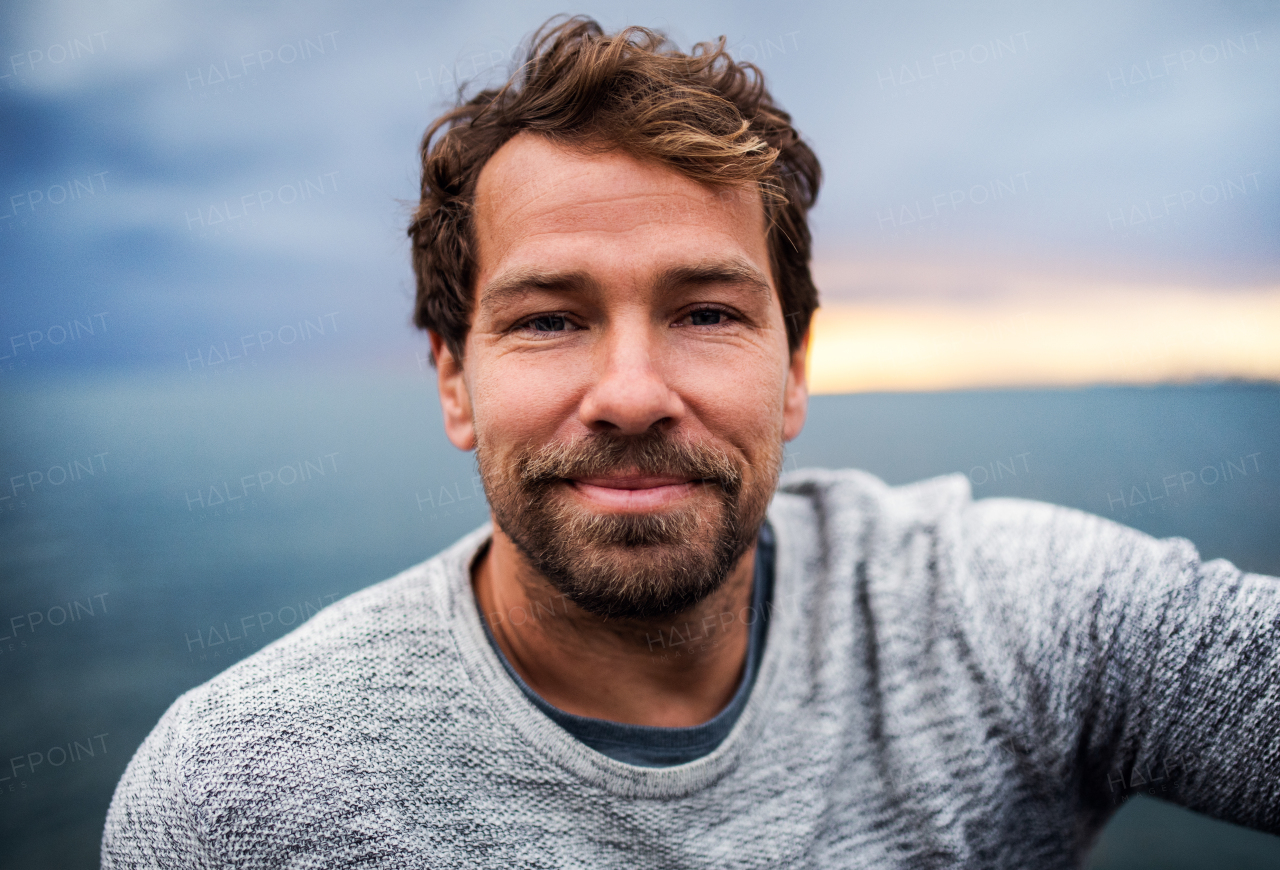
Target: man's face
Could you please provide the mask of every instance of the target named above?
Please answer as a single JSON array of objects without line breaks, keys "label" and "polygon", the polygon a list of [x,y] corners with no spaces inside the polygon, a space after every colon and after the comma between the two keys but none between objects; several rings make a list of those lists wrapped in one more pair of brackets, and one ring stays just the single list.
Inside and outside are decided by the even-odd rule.
[{"label": "man's face", "polygon": [[601,615],[649,619],[681,612],[715,591],[752,543],[776,484],[784,442],[799,433],[805,414],[804,349],[789,353],[784,318],[770,271],[763,206],[755,189],[712,190],[669,169],[615,152],[589,154],[525,133],[508,142],[486,164],[479,179],[474,216],[477,247],[477,302],[462,361],[455,360],[433,334],[447,433],[456,447],[475,449],[496,523],[532,565],[581,607]]}]

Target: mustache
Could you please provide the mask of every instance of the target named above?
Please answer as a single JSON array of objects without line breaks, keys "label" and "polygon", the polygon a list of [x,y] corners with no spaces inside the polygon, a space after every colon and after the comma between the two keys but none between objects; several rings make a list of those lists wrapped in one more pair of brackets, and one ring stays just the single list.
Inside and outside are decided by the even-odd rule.
[{"label": "mustache", "polygon": [[699,482],[715,484],[731,496],[737,496],[743,485],[741,468],[727,452],[715,446],[678,441],[660,432],[651,432],[638,436],[622,436],[605,433],[594,434],[572,442],[547,444],[517,462],[519,484],[527,491],[542,490],[567,479],[601,475],[617,471],[632,471],[644,475],[685,477]]}]

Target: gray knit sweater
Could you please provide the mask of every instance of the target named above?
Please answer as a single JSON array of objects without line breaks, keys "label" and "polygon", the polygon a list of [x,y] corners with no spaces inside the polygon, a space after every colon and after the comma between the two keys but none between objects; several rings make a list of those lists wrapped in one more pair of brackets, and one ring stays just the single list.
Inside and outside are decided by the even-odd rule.
[{"label": "gray knit sweater", "polygon": [[787,478],[768,513],[777,537],[776,583],[766,651],[750,699],[729,736],[709,755],[673,768],[642,768],[615,761],[580,744],[537,709],[505,673],[481,627],[466,568],[489,531],[482,528],[422,565],[334,604],[294,632],[178,699],[135,755],[115,793],[103,837],[103,867],[654,868],[1062,868],[1075,866],[1121,796],[1141,790],[1236,823],[1280,832],[1280,579],[1242,573],[1225,561],[1202,563],[1188,541],[1160,541],[1091,515],[1015,499],[971,502],[964,477],[952,476],[894,489],[859,471],[806,471]]}]

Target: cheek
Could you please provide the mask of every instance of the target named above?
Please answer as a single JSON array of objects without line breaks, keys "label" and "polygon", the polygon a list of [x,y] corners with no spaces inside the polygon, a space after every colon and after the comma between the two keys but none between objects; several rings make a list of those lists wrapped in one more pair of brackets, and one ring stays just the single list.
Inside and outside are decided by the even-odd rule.
[{"label": "cheek", "polygon": [[575,404],[574,384],[567,374],[554,367],[544,367],[524,361],[508,365],[501,359],[478,367],[485,373],[473,381],[472,391],[473,409],[477,435],[493,445],[543,441],[552,436],[572,414]]},{"label": "cheek", "polygon": [[733,354],[730,360],[712,354],[691,356],[681,361],[681,392],[688,404],[711,432],[750,453],[762,442],[777,440],[781,431],[786,368],[775,361],[772,354]]}]

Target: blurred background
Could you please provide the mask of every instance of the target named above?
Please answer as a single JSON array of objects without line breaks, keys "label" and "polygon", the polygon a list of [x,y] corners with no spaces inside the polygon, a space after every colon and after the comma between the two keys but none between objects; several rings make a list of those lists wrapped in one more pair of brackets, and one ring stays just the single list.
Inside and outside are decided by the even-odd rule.
[{"label": "blurred background", "polygon": [[[9,2],[0,13],[0,698],[0,867],[92,867],[113,784],[159,715],[181,693],[271,642],[330,602],[429,557],[488,516],[472,460],[445,441],[424,338],[408,324],[413,288],[403,227],[416,196],[416,148],[423,130],[465,84],[504,81],[524,37],[555,12],[589,13],[611,29],[635,23],[666,30],[681,47],[723,35],[737,57],[755,62],[823,160],[827,182],[812,218],[823,307],[814,325],[812,414],[786,465],[858,466],[896,483],[954,471],[968,475],[976,497],[1014,495],[1076,506],[1161,536],[1180,535],[1246,569],[1280,575],[1280,201],[1276,182],[1280,119],[1280,8],[1273,3],[1103,2],[1060,4],[661,2],[508,3],[78,2]],[[1122,783],[1114,787],[1117,813],[1090,858],[1094,868],[1280,867],[1280,840],[1184,812]]]}]

